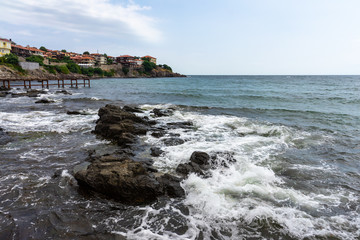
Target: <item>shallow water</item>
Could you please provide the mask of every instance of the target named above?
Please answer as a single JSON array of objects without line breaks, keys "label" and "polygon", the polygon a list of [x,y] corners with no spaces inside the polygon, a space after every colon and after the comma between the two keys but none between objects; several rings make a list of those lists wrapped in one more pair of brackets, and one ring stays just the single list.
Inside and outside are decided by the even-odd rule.
[{"label": "shallow water", "polygon": [[[360,235],[360,209],[358,205],[360,193],[360,136],[358,127],[360,123],[360,76],[191,76],[187,78],[131,79],[105,79],[92,81],[92,88],[69,89],[74,95],[55,94],[55,88],[43,95],[56,100],[53,104],[34,104],[36,99],[25,97],[0,99],[0,126],[11,136],[12,141],[0,146],[1,159],[0,180],[0,239],[358,239]],[[142,139],[146,144],[160,146],[165,152],[159,157],[153,158],[155,167],[161,171],[173,173],[178,164],[187,162],[193,151],[205,151],[216,159],[207,179],[193,174],[181,183],[187,194],[184,199],[162,199],[148,206],[126,206],[100,195],[81,191],[72,175],[73,167],[85,161],[89,151],[96,150],[98,154],[114,151],[117,147],[91,133],[95,126],[98,109],[108,103],[121,105],[130,104],[140,105],[145,111],[144,115],[151,117],[150,111],[154,108],[175,108],[174,115],[157,119],[160,125],[170,122],[191,121],[195,126],[190,129],[172,129],[169,134],[179,134],[186,143],[175,146],[165,146],[161,139],[153,138],[150,133]],[[88,115],[67,115],[66,110],[82,110]]]}]

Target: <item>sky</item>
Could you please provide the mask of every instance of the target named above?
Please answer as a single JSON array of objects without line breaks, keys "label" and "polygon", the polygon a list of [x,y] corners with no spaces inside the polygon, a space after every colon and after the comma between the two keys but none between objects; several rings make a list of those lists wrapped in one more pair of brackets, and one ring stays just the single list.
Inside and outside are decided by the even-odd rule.
[{"label": "sky", "polygon": [[185,74],[222,75],[296,75],[319,74],[360,74],[360,1],[356,0],[193,0],[28,0],[0,0],[1,11],[0,26],[0,37],[11,39],[18,44],[38,47],[44,46],[49,49],[65,50],[81,53],[85,51],[104,53],[115,56],[127,54],[137,56],[150,55],[156,57],[159,64],[168,64],[177,72]]}]

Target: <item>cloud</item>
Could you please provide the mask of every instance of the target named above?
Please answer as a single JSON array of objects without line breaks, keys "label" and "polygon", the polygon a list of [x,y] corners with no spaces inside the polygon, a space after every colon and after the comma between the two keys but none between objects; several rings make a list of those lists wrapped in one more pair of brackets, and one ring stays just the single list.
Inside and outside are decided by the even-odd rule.
[{"label": "cloud", "polygon": [[135,37],[148,42],[159,42],[161,39],[161,32],[155,27],[156,19],[146,16],[143,12],[152,8],[140,6],[131,1],[126,4],[113,3],[108,0],[12,0],[10,1],[3,1],[1,9],[1,21],[5,21],[9,23],[18,25],[47,27],[64,31],[87,34],[93,34],[97,36],[105,35],[120,38],[131,38]]}]

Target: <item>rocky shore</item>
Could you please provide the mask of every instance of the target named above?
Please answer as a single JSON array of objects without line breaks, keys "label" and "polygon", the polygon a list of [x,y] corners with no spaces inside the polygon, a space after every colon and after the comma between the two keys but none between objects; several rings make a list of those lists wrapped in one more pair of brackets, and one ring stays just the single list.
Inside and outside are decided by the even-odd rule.
[{"label": "rocky shore", "polygon": [[[51,74],[41,67],[36,70],[27,70],[24,74],[20,73],[13,69],[4,65],[0,65],[0,80],[34,80],[47,79],[51,80],[72,79],[81,79],[88,78],[92,79],[105,78],[109,78],[104,76],[95,75],[90,77],[86,75],[74,73],[65,74],[59,73],[55,74]],[[121,67],[114,67],[114,73],[113,78],[148,78],[171,77],[186,77],[186,76],[178,73],[174,73],[160,68],[153,69],[151,72],[146,74],[141,71],[135,69],[131,69],[128,74],[124,74]]]}]

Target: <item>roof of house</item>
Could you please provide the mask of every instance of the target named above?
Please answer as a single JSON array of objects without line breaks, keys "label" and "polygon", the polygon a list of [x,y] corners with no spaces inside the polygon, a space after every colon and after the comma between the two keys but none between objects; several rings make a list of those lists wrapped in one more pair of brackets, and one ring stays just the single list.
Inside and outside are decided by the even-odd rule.
[{"label": "roof of house", "polygon": [[133,58],[133,56],[127,55],[122,55],[118,57],[127,58]]},{"label": "roof of house", "polygon": [[10,42],[10,40],[4,38],[0,38],[1,41]]},{"label": "roof of house", "polygon": [[157,58],[147,55],[142,57],[143,58],[148,58],[155,59]]}]

